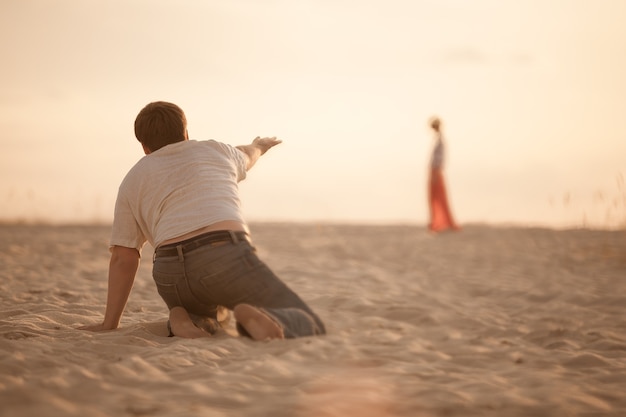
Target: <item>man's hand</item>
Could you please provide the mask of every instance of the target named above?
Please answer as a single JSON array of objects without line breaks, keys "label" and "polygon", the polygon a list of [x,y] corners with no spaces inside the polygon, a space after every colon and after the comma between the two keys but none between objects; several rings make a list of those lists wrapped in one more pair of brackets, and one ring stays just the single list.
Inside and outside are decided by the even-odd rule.
[{"label": "man's hand", "polygon": [[257,137],[253,140],[252,145],[256,146],[261,151],[261,155],[274,146],[278,145],[278,144],[282,143],[282,141],[278,139],[275,138],[277,137],[268,137],[260,138],[262,137]]},{"label": "man's hand", "polygon": [[283,142],[275,137],[256,137],[251,144],[247,145],[242,145],[235,147],[244,153],[243,154],[246,156],[246,169],[249,170],[255,164],[259,157],[265,153],[271,148]]},{"label": "man's hand", "polygon": [[83,330],[95,332],[99,332],[108,330],[112,330],[110,329],[106,329],[102,323],[98,323],[100,324],[85,325],[85,326],[78,327],[79,330]]},{"label": "man's hand", "polygon": [[78,329],[97,332],[116,329],[119,325],[120,320],[130,293],[139,264],[140,255],[137,249],[119,246],[113,246],[111,253],[111,257],[109,267],[109,273],[107,301],[104,319],[102,323],[82,326]]}]

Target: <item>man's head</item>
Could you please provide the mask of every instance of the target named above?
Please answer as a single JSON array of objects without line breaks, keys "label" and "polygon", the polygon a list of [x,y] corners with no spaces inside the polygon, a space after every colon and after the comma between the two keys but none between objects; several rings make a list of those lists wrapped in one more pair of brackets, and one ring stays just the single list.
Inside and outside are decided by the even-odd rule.
[{"label": "man's head", "polygon": [[153,152],[167,145],[174,143],[183,141],[188,139],[187,130],[187,123],[185,115],[181,108],[174,104],[166,102],[159,101],[150,103],[143,108],[137,116],[134,125],[135,133],[136,137],[142,144],[146,153]]}]

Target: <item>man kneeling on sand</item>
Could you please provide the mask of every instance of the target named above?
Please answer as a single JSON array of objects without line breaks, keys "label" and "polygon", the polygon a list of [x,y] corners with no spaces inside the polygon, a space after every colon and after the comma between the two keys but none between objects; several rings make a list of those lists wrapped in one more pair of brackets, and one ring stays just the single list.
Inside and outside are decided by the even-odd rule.
[{"label": "man kneeling on sand", "polygon": [[249,238],[248,228],[241,213],[238,183],[246,177],[248,171],[265,152],[281,142],[275,138],[255,138],[251,144],[234,147],[213,140],[199,141],[189,140],[185,113],[175,104],[164,102],[152,102],[142,109],[135,120],[135,134],[146,154],[128,173],[119,187],[110,242],[111,254],[108,278],[108,293],[103,323],[80,327],[84,330],[99,331],[117,328],[129,297],[138,267],[142,248],[147,240],[154,248],[153,277],[159,293],[170,310],[168,325],[171,335],[189,338],[208,336],[216,332],[232,309],[239,334],[258,340],[290,338],[325,334],[324,324],[305,302],[274,274],[257,256]]}]

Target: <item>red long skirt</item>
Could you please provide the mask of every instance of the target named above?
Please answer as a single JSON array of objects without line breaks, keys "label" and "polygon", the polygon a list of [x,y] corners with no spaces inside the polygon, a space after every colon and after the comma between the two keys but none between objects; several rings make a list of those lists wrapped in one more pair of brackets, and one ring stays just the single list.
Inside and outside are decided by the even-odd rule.
[{"label": "red long skirt", "polygon": [[430,231],[437,232],[447,230],[459,230],[459,229],[452,216],[448,201],[444,177],[441,169],[432,169],[430,174],[428,199],[430,212],[430,221],[428,227]]}]

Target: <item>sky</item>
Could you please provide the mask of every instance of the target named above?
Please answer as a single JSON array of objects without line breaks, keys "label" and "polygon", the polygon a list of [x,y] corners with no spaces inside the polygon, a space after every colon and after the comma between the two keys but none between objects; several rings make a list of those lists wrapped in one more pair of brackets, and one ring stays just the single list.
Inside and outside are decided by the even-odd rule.
[{"label": "sky", "polygon": [[111,222],[117,189],[124,175],[144,154],[133,133],[134,118],[144,105],[157,100],[175,102],[186,112],[191,140],[215,139],[234,145],[249,143],[255,136],[276,136],[284,142],[262,157],[240,186],[244,214],[249,221],[281,221],[426,224],[427,220],[426,182],[433,139],[426,122],[434,114],[442,118],[447,147],[445,173],[452,209],[459,223],[515,224],[554,227],[626,227],[626,24],[625,0],[474,0],[231,0],[227,1],[189,0],[22,0],[0,2],[0,145],[0,221],[71,223]]}]

